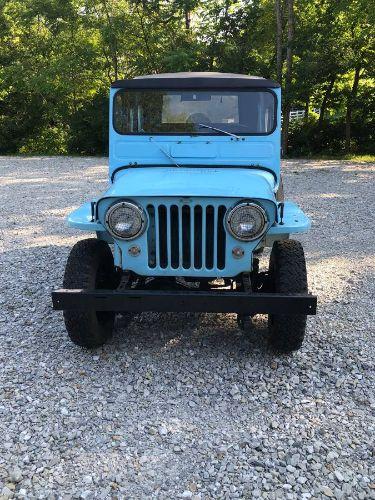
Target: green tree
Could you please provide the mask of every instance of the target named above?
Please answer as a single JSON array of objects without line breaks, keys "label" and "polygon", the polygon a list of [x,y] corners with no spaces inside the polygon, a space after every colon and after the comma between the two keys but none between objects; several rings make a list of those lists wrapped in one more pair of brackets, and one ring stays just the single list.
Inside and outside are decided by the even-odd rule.
[{"label": "green tree", "polygon": [[[375,12],[367,0],[0,0],[0,153],[63,153],[102,154],[106,152],[108,115],[108,87],[114,80],[149,73],[183,71],[219,71],[252,74],[278,79],[283,86],[283,131],[284,151],[292,153],[328,150],[335,152],[375,148],[372,132],[374,128],[374,50],[372,34]],[[289,123],[289,109],[305,108],[305,121]],[[319,116],[311,111],[316,108],[320,109]]]}]

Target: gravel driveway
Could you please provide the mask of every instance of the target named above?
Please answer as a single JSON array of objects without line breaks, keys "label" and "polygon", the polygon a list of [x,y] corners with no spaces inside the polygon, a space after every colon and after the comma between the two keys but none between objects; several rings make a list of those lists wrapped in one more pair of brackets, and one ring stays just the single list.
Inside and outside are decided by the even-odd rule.
[{"label": "gravel driveway", "polygon": [[92,353],[68,342],[61,314],[51,310],[50,291],[60,285],[69,248],[84,235],[64,227],[64,218],[68,212],[106,187],[106,159],[93,158],[33,158],[1,157],[0,162],[1,219],[0,224],[0,491],[3,498],[96,498],[169,499],[250,498],[293,499],[326,498],[375,499],[374,392],[374,198],[374,164],[342,162],[291,161],[284,164],[285,191],[306,210],[314,222],[311,232],[301,237],[306,249],[311,290],[319,296],[319,315],[309,319],[307,339],[302,350],[290,357],[274,357],[266,349],[266,324],[263,316],[257,320],[255,334],[249,337],[238,330],[235,315],[145,314],[138,317],[126,332],[119,324],[111,343]]}]

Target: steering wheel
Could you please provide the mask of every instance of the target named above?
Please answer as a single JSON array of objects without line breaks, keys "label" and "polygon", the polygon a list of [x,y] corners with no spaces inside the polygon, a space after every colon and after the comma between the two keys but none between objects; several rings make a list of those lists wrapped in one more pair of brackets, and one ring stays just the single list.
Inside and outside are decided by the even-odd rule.
[{"label": "steering wheel", "polygon": [[209,117],[204,113],[193,113],[187,118],[186,123],[191,123],[195,124],[204,123],[211,123],[211,121]]}]

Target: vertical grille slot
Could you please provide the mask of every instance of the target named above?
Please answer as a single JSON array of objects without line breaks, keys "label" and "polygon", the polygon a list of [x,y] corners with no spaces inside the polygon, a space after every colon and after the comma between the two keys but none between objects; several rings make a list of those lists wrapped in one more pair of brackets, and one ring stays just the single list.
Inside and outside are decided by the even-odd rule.
[{"label": "vertical grille slot", "polygon": [[166,206],[160,205],[158,208],[159,230],[159,235],[158,233],[159,241],[159,264],[161,268],[167,268],[168,264],[168,257],[167,228],[167,211]]},{"label": "vertical grille slot", "polygon": [[194,209],[194,267],[197,269],[201,269],[202,265],[202,206],[195,206]]},{"label": "vertical grille slot", "polygon": [[182,235],[182,250],[183,254],[182,263],[184,269],[189,269],[191,266],[191,212],[190,208],[187,204],[182,207],[182,229],[181,227]]},{"label": "vertical grille slot", "polygon": [[170,258],[171,262],[171,267],[175,269],[179,268],[179,211],[177,205],[172,205],[170,208],[170,221],[171,227],[170,231],[171,237],[171,254]]},{"label": "vertical grille slot", "polygon": [[206,233],[205,250],[206,268],[211,269],[214,267],[214,243],[215,245],[214,238],[214,207],[210,205],[206,207],[206,228],[205,235]]},{"label": "vertical grille slot", "polygon": [[148,264],[150,268],[156,268],[156,232],[155,213],[155,209],[153,205],[147,205],[147,209],[149,220],[149,226],[147,235],[148,243]]},{"label": "vertical grille slot", "polygon": [[211,205],[180,205],[167,203],[165,204],[150,204],[146,206],[149,222],[147,235],[148,251],[148,265],[150,269],[160,268],[176,270],[180,269],[203,270],[224,269],[226,262],[226,244],[225,215],[228,208],[224,205],[217,206]]},{"label": "vertical grille slot", "polygon": [[224,220],[227,208],[225,206],[221,205],[218,210],[217,225],[217,268],[221,270],[225,268],[225,264],[226,256],[225,252],[226,250],[226,233],[224,225]]}]

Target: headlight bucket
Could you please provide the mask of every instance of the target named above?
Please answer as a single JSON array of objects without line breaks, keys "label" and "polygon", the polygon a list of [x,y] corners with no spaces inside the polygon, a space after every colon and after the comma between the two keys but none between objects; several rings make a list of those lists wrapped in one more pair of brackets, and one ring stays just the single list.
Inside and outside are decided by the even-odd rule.
[{"label": "headlight bucket", "polygon": [[268,221],[266,213],[264,209],[255,203],[249,202],[241,202],[230,210],[228,212],[226,216],[226,228],[233,237],[241,241],[252,241],[259,238],[266,230]]},{"label": "headlight bucket", "polygon": [[111,235],[116,238],[128,241],[136,238],[142,235],[146,229],[147,221],[145,213],[143,209],[133,202],[129,201],[122,201],[114,204],[107,210],[105,217],[106,226]]}]

